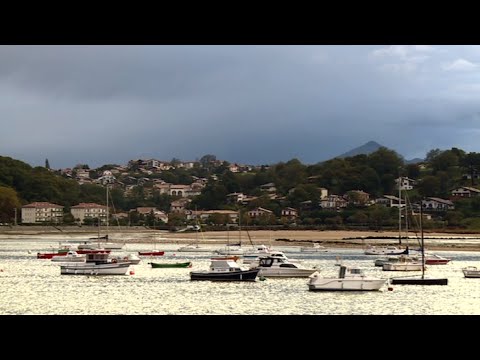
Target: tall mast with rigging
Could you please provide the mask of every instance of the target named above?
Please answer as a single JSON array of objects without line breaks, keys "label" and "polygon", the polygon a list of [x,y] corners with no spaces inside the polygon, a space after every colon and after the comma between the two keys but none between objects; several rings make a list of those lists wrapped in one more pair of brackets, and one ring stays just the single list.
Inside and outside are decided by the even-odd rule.
[{"label": "tall mast with rigging", "polygon": [[401,236],[401,222],[402,224],[401,217],[401,212],[402,214],[401,207],[401,201],[402,203],[401,194],[401,190],[402,178],[400,175],[399,179],[398,186],[399,191],[398,200],[399,213],[398,211],[399,221],[398,219],[399,227],[399,245],[402,245]]},{"label": "tall mast with rigging", "polygon": [[422,279],[424,279],[425,267],[425,261],[424,242],[423,222],[423,200],[421,200],[420,209],[420,219],[419,224],[420,222],[421,240],[421,245],[422,263]]},{"label": "tall mast with rigging", "polygon": [[107,206],[106,213],[106,239],[108,239],[109,229],[109,184],[107,184],[106,187],[106,208]]}]

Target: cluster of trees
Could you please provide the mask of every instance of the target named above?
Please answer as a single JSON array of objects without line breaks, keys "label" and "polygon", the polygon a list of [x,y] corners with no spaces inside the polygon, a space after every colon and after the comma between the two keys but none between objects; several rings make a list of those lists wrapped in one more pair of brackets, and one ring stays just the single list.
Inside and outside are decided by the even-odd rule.
[{"label": "cluster of trees", "polygon": [[[448,198],[452,189],[459,186],[476,186],[476,178],[480,172],[480,154],[473,152],[468,153],[458,148],[447,150],[434,149],[428,152],[424,164],[406,164],[401,156],[386,148],[381,148],[373,153],[345,158],[337,158],[312,165],[304,165],[297,159],[261,167],[248,173],[233,173],[228,170],[228,162],[219,163],[214,155],[209,154],[202,157],[193,169],[175,168],[151,176],[171,183],[191,184],[194,177],[206,177],[210,180],[200,195],[193,199],[190,208],[199,210],[220,209],[239,210],[239,204],[226,202],[228,193],[240,192],[258,198],[241,209],[244,213],[248,210],[257,207],[263,207],[272,210],[274,215],[255,220],[259,224],[277,223],[282,208],[289,206],[300,210],[299,224],[338,226],[348,225],[376,227],[395,222],[395,214],[376,206],[366,209],[350,208],[340,213],[325,211],[318,207],[320,187],[328,189],[329,193],[342,195],[352,190],[362,190],[374,197],[397,193],[395,179],[403,175],[418,181],[414,190],[409,193],[413,202],[423,196]],[[34,201],[46,201],[64,205],[67,214],[71,206],[83,202],[105,203],[105,191],[102,186],[91,184],[79,185],[76,181],[60,176],[49,169],[48,159],[44,167],[34,167],[8,157],[0,157],[0,222],[10,222],[13,216],[13,209]],[[173,198],[145,186],[136,186],[127,197],[121,189],[112,189],[111,194],[117,211],[124,211],[141,206],[153,206],[168,213]],[[441,225],[471,227],[480,222],[474,218],[480,216],[480,199],[465,199],[457,203],[457,210],[444,214]],[[277,199],[272,199],[259,187],[267,183],[275,183]],[[144,177],[133,166],[130,170],[132,176]],[[153,223],[153,218],[139,219],[147,224]],[[109,169],[116,165],[106,165],[96,171]],[[211,223],[217,223],[220,219],[212,219]],[[210,175],[216,175],[216,180]]]}]

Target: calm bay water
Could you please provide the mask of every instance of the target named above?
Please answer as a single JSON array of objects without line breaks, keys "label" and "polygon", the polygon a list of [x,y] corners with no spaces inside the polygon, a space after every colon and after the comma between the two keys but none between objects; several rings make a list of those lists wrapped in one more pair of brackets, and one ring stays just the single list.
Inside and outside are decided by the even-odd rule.
[{"label": "calm bay water", "polygon": [[[0,239],[0,314],[232,314],[480,314],[480,279],[465,279],[460,268],[471,265],[480,267],[480,252],[463,252],[453,251],[436,253],[453,259],[449,265],[429,266],[427,274],[433,276],[448,277],[449,286],[393,286],[393,291],[367,292],[309,292],[307,285],[308,279],[271,279],[249,283],[190,282],[189,271],[206,270],[209,265],[209,254],[179,253],[174,250],[180,246],[175,244],[157,245],[157,249],[166,250],[165,256],[154,261],[187,259],[193,262],[193,269],[151,269],[147,258],[133,267],[135,274],[127,276],[61,276],[59,265],[48,260],[36,259],[36,252],[50,251],[59,241],[46,238]],[[370,275],[384,278],[414,273],[383,272],[379,267],[373,267],[374,256],[364,256],[362,250],[333,249],[329,252],[308,254],[298,252],[298,247],[285,248],[290,258],[301,260],[304,267],[317,267],[324,276],[337,275],[338,267],[334,266],[337,256],[341,256],[345,264],[358,266]],[[142,244],[127,244],[120,254],[152,249],[152,245]]]}]

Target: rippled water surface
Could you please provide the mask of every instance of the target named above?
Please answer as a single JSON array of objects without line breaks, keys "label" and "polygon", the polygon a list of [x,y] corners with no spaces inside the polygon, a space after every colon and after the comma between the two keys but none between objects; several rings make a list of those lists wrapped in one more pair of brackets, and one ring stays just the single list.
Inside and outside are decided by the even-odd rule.
[{"label": "rippled water surface", "polygon": [[[161,246],[166,252],[164,257],[154,261],[189,260],[193,262],[193,269],[151,269],[148,258],[133,267],[135,275],[121,276],[61,276],[59,264],[46,260],[36,259],[36,253],[50,250],[59,244],[57,240],[31,239],[5,239],[0,241],[0,314],[480,314],[480,279],[465,279],[460,268],[471,265],[480,267],[480,252],[436,252],[453,259],[450,264],[441,266],[429,266],[427,275],[448,278],[449,286],[393,286],[393,291],[365,292],[312,292],[308,290],[306,278],[294,279],[271,279],[249,283],[223,283],[203,281],[190,281],[189,274],[191,270],[207,270],[210,254],[180,253],[175,252],[179,245],[170,244]],[[365,256],[361,250],[332,250],[327,253],[306,254],[299,252],[297,247],[284,248],[290,258],[299,259],[305,267],[317,267],[324,276],[336,275],[338,268],[334,266],[337,256],[341,256],[345,264],[361,267],[367,274],[385,278],[413,273],[384,272],[378,267],[373,267],[374,256]],[[127,244],[120,254],[152,249],[150,244]]]}]

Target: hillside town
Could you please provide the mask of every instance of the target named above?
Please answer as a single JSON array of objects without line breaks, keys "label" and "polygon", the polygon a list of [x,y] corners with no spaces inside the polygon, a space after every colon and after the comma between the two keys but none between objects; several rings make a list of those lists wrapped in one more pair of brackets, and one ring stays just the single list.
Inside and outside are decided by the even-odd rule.
[{"label": "hillside town", "polygon": [[[174,159],[170,162],[153,159],[130,160],[126,166],[106,165],[96,169],[80,164],[75,167],[48,171],[57,176],[76,182],[80,188],[86,187],[107,188],[121,204],[112,199],[108,210],[105,196],[97,196],[101,201],[64,204],[51,201],[32,201],[21,206],[21,215],[17,222],[23,224],[53,224],[104,225],[108,222],[124,225],[141,225],[155,227],[173,228],[198,224],[216,226],[241,223],[245,225],[294,227],[311,226],[332,229],[348,226],[358,229],[368,229],[394,226],[397,211],[411,203],[412,216],[417,216],[421,205],[432,227],[460,225],[456,203],[463,207],[466,199],[480,199],[480,190],[466,184],[473,183],[477,176],[463,171],[461,166],[456,166],[457,179],[451,183],[459,185],[448,189],[447,196],[424,196],[429,194],[425,189],[425,180],[432,181],[424,174],[432,174],[432,164],[428,162],[407,165],[405,169],[412,177],[406,175],[392,178],[391,184],[373,193],[368,193],[360,178],[356,189],[343,186],[344,192],[337,186],[325,187],[325,174],[306,176],[309,169],[297,160],[270,166],[242,165],[216,159],[215,155],[206,155],[199,161],[184,162]],[[303,176],[285,183],[285,178],[272,176],[272,171],[277,171],[281,166]],[[329,162],[356,162],[377,156],[379,151],[386,151],[384,155],[393,155],[386,148],[369,155],[360,155],[340,160],[335,158]],[[275,182],[258,182],[261,178],[283,181],[280,185]],[[244,187],[241,182],[248,178],[257,180]],[[448,154],[451,150],[434,154],[437,158]],[[124,199],[137,199],[129,202]],[[138,205],[128,207],[129,203]]]}]

